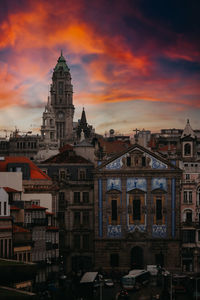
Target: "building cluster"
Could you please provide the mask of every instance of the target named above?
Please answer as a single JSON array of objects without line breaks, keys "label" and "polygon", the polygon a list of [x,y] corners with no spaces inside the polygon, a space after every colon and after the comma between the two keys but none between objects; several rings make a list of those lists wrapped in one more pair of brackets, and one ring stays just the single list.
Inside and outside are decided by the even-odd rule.
[{"label": "building cluster", "polygon": [[162,129],[159,134],[144,130],[136,130],[134,137],[116,135],[111,129],[109,135],[104,137],[95,133],[93,127],[87,123],[85,110],[83,109],[81,119],[77,122],[73,122],[74,106],[70,71],[61,52],[53,73],[50,95],[42,118],[41,135],[21,134],[16,130],[9,138],[0,140],[0,257],[25,261],[53,263],[62,257],[65,272],[103,269],[107,271],[116,271],[123,272],[133,268],[139,268],[148,265],[161,265],[172,271],[200,272],[200,130],[193,130],[188,119],[184,129]]}]

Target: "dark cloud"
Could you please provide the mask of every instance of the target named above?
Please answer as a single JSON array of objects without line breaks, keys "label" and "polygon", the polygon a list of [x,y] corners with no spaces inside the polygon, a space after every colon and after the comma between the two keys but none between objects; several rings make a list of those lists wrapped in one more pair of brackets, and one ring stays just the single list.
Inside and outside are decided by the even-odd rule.
[{"label": "dark cloud", "polygon": [[197,79],[197,75],[198,76],[200,80],[200,63],[198,62],[189,61],[181,59],[175,59],[163,58],[159,58],[157,62],[159,66],[161,72],[162,69],[164,74],[165,73],[166,73],[168,77],[170,74],[174,74],[175,71],[177,77],[178,73],[180,75],[178,76],[184,77],[188,76],[190,77],[191,75],[195,78]]}]

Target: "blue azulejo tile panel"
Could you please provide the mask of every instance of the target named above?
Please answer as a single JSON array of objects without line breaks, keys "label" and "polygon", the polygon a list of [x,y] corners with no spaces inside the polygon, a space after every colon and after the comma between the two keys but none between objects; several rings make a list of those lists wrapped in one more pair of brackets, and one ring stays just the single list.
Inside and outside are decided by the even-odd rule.
[{"label": "blue azulejo tile panel", "polygon": [[152,169],[164,169],[168,168],[167,164],[165,164],[157,159],[150,155],[145,155],[150,158],[149,164]]},{"label": "blue azulejo tile panel", "polygon": [[146,230],[146,225],[128,225],[128,232],[135,232],[133,231],[145,232]]},{"label": "blue azulejo tile panel", "polygon": [[109,237],[116,238],[121,237],[122,232],[121,231],[121,225],[108,225],[107,228],[107,236]]},{"label": "blue azulejo tile panel", "polygon": [[107,191],[115,189],[121,191],[121,179],[119,178],[108,178],[107,181]]},{"label": "blue azulejo tile panel", "polygon": [[126,154],[122,156],[113,161],[107,165],[106,164],[106,169],[111,170],[117,169],[121,169],[123,165],[123,158],[124,158],[130,154]]},{"label": "blue azulejo tile panel", "polygon": [[152,228],[152,236],[155,238],[166,238],[167,236],[167,226],[165,225],[153,225]]},{"label": "blue azulejo tile panel", "polygon": [[156,189],[160,189],[166,191],[167,191],[167,179],[165,178],[153,178],[151,183],[152,183],[151,189],[153,190]]},{"label": "blue azulejo tile panel", "polygon": [[147,191],[147,180],[144,178],[128,178],[127,181],[127,191],[129,191],[135,189],[139,189],[145,191]]}]

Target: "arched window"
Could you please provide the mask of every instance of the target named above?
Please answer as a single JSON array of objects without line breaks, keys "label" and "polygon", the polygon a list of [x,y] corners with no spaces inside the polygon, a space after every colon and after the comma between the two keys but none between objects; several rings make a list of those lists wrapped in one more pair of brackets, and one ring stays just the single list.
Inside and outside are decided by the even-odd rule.
[{"label": "arched window", "polygon": [[187,156],[191,155],[191,145],[188,143],[184,145],[184,155]]},{"label": "arched window", "polygon": [[188,209],[186,210],[185,210],[184,214],[184,218],[185,222],[190,223],[192,222],[192,213],[193,215],[192,210]]}]

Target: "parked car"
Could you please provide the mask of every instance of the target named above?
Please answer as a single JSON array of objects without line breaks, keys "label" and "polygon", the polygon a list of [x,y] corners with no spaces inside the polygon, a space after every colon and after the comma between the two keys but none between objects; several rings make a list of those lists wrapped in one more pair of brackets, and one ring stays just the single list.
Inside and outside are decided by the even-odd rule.
[{"label": "parked car", "polygon": [[128,290],[123,289],[119,292],[118,299],[118,300],[122,300],[127,299],[125,300],[129,299],[129,295],[127,291]]},{"label": "parked car", "polygon": [[104,286],[109,287],[113,287],[114,285],[114,283],[112,279],[108,278],[107,278],[105,279],[104,280]]}]

